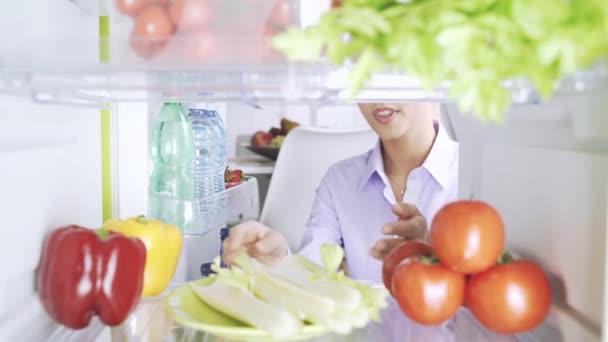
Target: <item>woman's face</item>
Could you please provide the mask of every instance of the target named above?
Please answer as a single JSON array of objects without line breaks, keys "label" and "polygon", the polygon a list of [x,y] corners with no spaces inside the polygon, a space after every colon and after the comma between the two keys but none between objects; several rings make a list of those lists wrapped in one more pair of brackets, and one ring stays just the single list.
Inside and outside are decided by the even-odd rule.
[{"label": "woman's face", "polygon": [[358,105],[367,122],[383,141],[395,139],[405,135],[409,130],[426,125],[431,124],[432,120],[438,120],[439,114],[439,105],[435,103],[397,103],[393,104],[383,103],[359,103]]}]

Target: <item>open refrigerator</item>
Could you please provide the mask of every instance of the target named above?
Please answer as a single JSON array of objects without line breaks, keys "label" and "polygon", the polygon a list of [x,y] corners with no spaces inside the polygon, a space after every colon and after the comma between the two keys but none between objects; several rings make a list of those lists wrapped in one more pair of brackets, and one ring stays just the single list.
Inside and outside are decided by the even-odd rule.
[{"label": "open refrigerator", "polygon": [[[1,204],[6,234],[0,241],[0,252],[3,271],[0,280],[0,334],[3,340],[37,341],[42,340],[67,341],[108,340],[110,332],[97,321],[81,332],[66,329],[51,321],[37,299],[34,279],[44,238],[51,229],[74,222],[96,228],[108,217],[131,217],[148,211],[149,139],[151,124],[163,101],[238,103],[244,103],[252,107],[283,103],[314,107],[349,101],[346,89],[350,67],[325,64],[290,64],[269,52],[262,25],[273,5],[273,1],[217,1],[217,13],[224,18],[215,41],[179,33],[153,57],[137,55],[129,36],[134,22],[117,11],[113,1],[62,0],[52,1],[26,0],[0,3],[0,32],[6,41],[0,48],[0,180],[4,193]],[[484,199],[497,207],[506,222],[509,249],[540,263],[551,276],[554,296],[550,322],[526,338],[539,341],[607,341],[603,329],[606,325],[606,231],[608,227],[608,115],[608,71],[603,68],[580,72],[560,84],[553,99],[541,101],[526,83],[510,84],[514,106],[508,111],[505,125],[495,126],[462,114],[448,102],[444,105],[447,130],[460,144],[459,198]],[[446,101],[445,88],[429,93],[421,90],[419,82],[406,76],[388,73],[376,75],[354,101],[365,102]],[[219,221],[255,218],[259,211],[257,185],[253,182],[228,191],[229,207]],[[186,240],[185,250],[193,251],[192,259],[209,261],[219,252],[219,233],[208,228],[216,225],[200,221],[202,235]],[[290,23],[304,27],[315,23],[330,6],[330,0],[289,1]],[[163,317],[150,317],[150,312],[162,312],[157,301],[142,301],[143,330],[166,329]],[[195,340],[212,340],[195,332],[179,332],[179,336]],[[196,279],[200,261],[187,269],[187,278]],[[372,335],[361,335],[362,342]]]}]

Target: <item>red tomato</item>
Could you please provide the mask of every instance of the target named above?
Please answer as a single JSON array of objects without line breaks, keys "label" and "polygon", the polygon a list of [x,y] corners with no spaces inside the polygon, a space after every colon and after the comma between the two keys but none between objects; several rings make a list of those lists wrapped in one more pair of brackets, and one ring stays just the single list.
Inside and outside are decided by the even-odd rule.
[{"label": "red tomato", "polygon": [[332,0],[331,3],[331,8],[337,8],[342,6],[342,0]]},{"label": "red tomato", "polygon": [[402,261],[395,269],[392,280],[392,292],[402,311],[411,319],[421,324],[430,325],[437,325],[451,318],[463,303],[465,290],[465,275],[453,271],[440,264],[433,265],[424,263],[414,258],[409,258]]},{"label": "red tomato", "polygon": [[115,4],[117,8],[120,12],[129,16],[133,17],[137,15],[143,11],[147,6],[151,4],[151,0],[115,0]]},{"label": "red tomato", "polygon": [[277,0],[271,11],[268,19],[268,23],[275,27],[279,28],[283,28],[292,23],[292,16],[289,2],[285,0]]},{"label": "red tomato", "polygon": [[169,10],[172,21],[179,29],[188,31],[200,28],[208,27],[212,18],[212,5],[210,5],[209,0],[175,0],[170,6]]},{"label": "red tomato", "polygon": [[497,211],[491,206],[484,202],[463,200],[450,203],[443,207],[436,215],[431,225],[431,245],[441,263],[458,272],[470,274],[483,271],[495,264],[503,250],[505,242],[504,224]]},{"label": "red tomato", "polygon": [[409,240],[400,244],[388,253],[383,260],[382,271],[383,281],[386,288],[392,293],[392,276],[395,269],[399,264],[403,260],[410,257],[423,256],[427,256],[433,253],[431,246],[424,242],[416,240]]},{"label": "red tomato", "polygon": [[505,264],[495,266],[484,272],[473,275],[467,284],[465,298],[466,305],[483,325],[499,333],[506,333],[510,334],[530,331],[543,322],[550,308],[551,300],[551,290],[549,282],[543,270],[534,262],[527,260],[520,260]]},{"label": "red tomato", "polygon": [[173,32],[173,26],[165,9],[159,5],[152,5],[135,18],[134,28],[130,40],[130,45],[139,56],[149,58],[155,55],[165,46]]}]

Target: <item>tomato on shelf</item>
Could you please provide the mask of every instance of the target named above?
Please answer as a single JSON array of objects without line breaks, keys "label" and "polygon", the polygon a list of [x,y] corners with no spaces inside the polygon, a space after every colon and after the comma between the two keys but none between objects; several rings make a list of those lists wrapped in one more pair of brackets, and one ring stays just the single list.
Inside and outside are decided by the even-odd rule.
[{"label": "tomato on shelf", "polygon": [[172,21],[180,31],[188,31],[201,28],[204,28],[210,25],[212,18],[212,6],[209,0],[174,0],[169,7],[169,14]]},{"label": "tomato on shelf", "polygon": [[455,271],[468,274],[484,271],[494,264],[503,251],[505,243],[504,223],[495,208],[482,201],[461,200],[447,204],[436,214],[431,225],[431,244],[441,263]]},{"label": "tomato on shelf", "polygon": [[159,5],[152,5],[139,14],[135,19],[133,30],[131,34],[130,44],[134,51],[140,56],[146,58],[150,58],[154,56],[163,49],[174,31],[174,27],[165,8]]},{"label": "tomato on shelf", "polygon": [[432,254],[432,249],[430,245],[422,241],[414,240],[409,240],[400,244],[387,254],[383,260],[382,271],[383,282],[388,291],[392,293],[392,279],[395,268],[399,265],[401,261],[410,257],[423,256],[428,256]]},{"label": "tomato on shelf", "polygon": [[498,333],[510,334],[527,332],[542,324],[549,311],[551,303],[551,288],[547,277],[541,267],[531,260],[514,260],[507,250],[503,251],[505,240],[504,225],[496,209],[483,201],[455,201],[444,206],[436,215],[431,225],[431,246],[422,241],[411,240],[398,245],[384,258],[382,268],[383,281],[397,302],[403,313],[416,322],[427,325],[439,324],[453,317],[461,306],[467,307],[481,324]]},{"label": "tomato on shelf", "polygon": [[531,330],[543,322],[550,309],[551,301],[551,288],[547,277],[540,266],[529,260],[517,260],[504,264],[495,266],[486,271],[473,275],[468,281],[466,289],[465,301],[466,305],[477,319],[486,327],[496,332],[509,334],[526,332]]},{"label": "tomato on shelf", "polygon": [[410,257],[402,261],[395,270],[392,279],[392,292],[402,311],[411,319],[421,324],[430,325],[436,325],[446,321],[454,316],[463,303],[465,292],[465,275],[456,272],[438,263],[434,263],[430,257]]},{"label": "tomato on shelf", "polygon": [[133,17],[137,15],[142,12],[142,11],[153,2],[150,0],[115,0],[115,4],[118,10],[122,13],[129,16]]},{"label": "tomato on shelf", "polygon": [[268,19],[268,23],[274,27],[280,29],[284,28],[290,24],[292,20],[291,6],[287,0],[277,0],[272,8]]},{"label": "tomato on shelf", "polygon": [[218,39],[214,33],[206,29],[200,29],[178,34],[179,48],[186,60],[190,62],[206,62],[215,61],[220,54],[220,46]]}]

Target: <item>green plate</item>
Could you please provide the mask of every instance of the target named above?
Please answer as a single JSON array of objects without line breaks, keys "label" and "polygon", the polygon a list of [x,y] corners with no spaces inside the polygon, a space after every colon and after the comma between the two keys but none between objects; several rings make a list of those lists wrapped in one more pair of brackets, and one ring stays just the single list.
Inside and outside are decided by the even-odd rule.
[{"label": "green plate", "polygon": [[[164,301],[165,310],[170,317],[176,322],[185,327],[203,331],[210,334],[232,340],[257,342],[262,341],[266,342],[271,341],[299,341],[313,338],[326,334],[328,331],[326,327],[319,325],[304,325],[299,335],[294,336],[287,338],[276,339],[271,337],[266,331],[252,327],[214,309],[196,295],[196,293],[186,284],[177,288],[168,294]],[[202,279],[195,282],[200,285],[204,285],[206,279]]]}]

